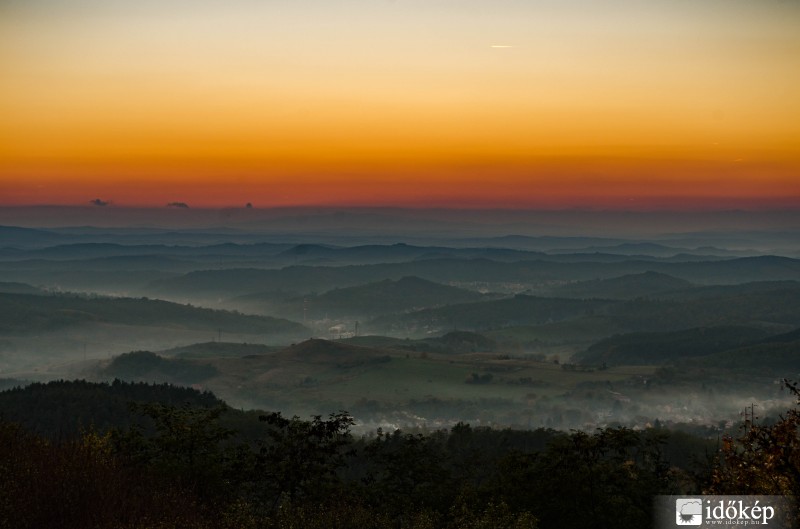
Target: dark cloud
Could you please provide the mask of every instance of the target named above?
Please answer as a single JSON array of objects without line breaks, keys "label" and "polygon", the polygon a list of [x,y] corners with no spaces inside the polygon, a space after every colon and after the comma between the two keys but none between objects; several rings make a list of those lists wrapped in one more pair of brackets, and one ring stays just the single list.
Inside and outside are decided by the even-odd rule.
[{"label": "dark cloud", "polygon": [[184,202],[171,202],[167,204],[167,207],[182,208],[189,208],[188,204]]}]

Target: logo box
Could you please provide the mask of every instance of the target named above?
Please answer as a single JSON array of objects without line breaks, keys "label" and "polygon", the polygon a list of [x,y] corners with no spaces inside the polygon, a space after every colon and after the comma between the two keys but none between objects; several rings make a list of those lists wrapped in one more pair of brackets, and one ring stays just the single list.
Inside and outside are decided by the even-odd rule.
[{"label": "logo box", "polygon": [[680,498],[675,500],[675,507],[676,525],[681,526],[700,526],[703,522],[703,498]]},{"label": "logo box", "polygon": [[789,498],[781,496],[751,495],[700,495],[696,496],[657,496],[654,501],[654,529],[674,529],[680,527],[760,527],[772,529],[796,529],[792,522],[796,512],[794,503]]}]

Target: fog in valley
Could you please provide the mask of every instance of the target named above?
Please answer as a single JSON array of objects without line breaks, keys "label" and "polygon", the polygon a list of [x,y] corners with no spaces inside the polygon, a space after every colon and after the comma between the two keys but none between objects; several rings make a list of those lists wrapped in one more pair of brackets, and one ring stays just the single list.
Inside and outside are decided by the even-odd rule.
[{"label": "fog in valley", "polygon": [[[642,428],[662,424],[715,436],[737,424],[747,407],[763,418],[785,409],[790,400],[781,390],[781,380],[800,378],[800,256],[794,231],[798,213],[718,212],[714,214],[565,212],[483,212],[469,218],[457,211],[366,210],[296,211],[248,210],[154,212],[105,208],[100,212],[80,208],[57,214],[76,223],[0,227],[0,375],[3,388],[56,379],[121,380],[170,383],[211,391],[236,408],[274,410],[305,416],[348,409],[364,432],[378,427],[439,429],[461,421],[493,427],[583,429],[620,425]],[[688,230],[687,217],[698,225]]]}]

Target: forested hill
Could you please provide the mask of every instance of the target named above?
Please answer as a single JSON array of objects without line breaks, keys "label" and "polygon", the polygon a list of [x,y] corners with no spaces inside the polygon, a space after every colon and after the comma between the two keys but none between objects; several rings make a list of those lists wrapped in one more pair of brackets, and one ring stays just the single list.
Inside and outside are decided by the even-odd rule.
[{"label": "forested hill", "polygon": [[23,294],[45,294],[45,291],[31,285],[25,283],[13,282],[0,282],[0,293]]},{"label": "forested hill", "polygon": [[602,340],[588,348],[585,352],[579,354],[574,358],[588,364],[629,365],[650,365],[709,355],[755,343],[766,338],[769,334],[762,329],[742,326],[719,326],[721,327],[695,328],[670,332],[643,332],[618,335]]},{"label": "forested hill", "polygon": [[690,282],[657,272],[648,271],[640,274],[635,274],[600,280],[584,281],[568,284],[552,289],[549,293],[555,297],[568,297],[614,299],[627,299],[641,297],[648,297],[676,290],[687,289],[693,286]]},{"label": "forested hill", "polygon": [[290,318],[301,319],[307,313],[310,318],[322,318],[327,314],[359,316],[363,317],[404,312],[429,307],[483,300],[488,297],[477,292],[425,280],[417,277],[409,276],[394,281],[389,279],[362,285],[334,289],[319,295],[296,296],[285,299],[274,293],[258,293],[237,298],[233,301],[244,306],[268,311],[275,314],[283,314]]},{"label": "forested hill", "polygon": [[52,439],[73,437],[91,428],[103,433],[112,428],[127,428],[136,422],[136,415],[131,410],[129,404],[154,402],[167,405],[211,408],[225,404],[210,392],[201,392],[194,389],[166,384],[153,384],[126,382],[115,380],[111,383],[100,383],[77,380],[73,381],[60,380],[46,383],[34,383],[0,392],[0,418],[22,424],[26,429]]},{"label": "forested hill", "polygon": [[115,323],[124,325],[170,327],[205,330],[221,328],[229,332],[286,334],[305,332],[302,325],[285,319],[262,316],[243,315],[234,312],[201,308],[164,301],[141,298],[117,298],[69,294],[47,295],[9,294],[0,293],[0,332],[14,334],[44,331],[89,322]]},{"label": "forested hill", "polygon": [[[700,463],[719,443],[657,428],[640,431],[610,427],[589,433],[546,430],[497,430],[460,423],[428,435],[381,431],[359,438],[352,434],[353,419],[344,411],[305,420],[268,411],[258,416],[229,409],[212,395],[171,387],[115,382],[110,385],[63,381],[0,392],[0,494],[0,526],[18,529],[107,527],[208,529],[313,528],[417,529],[426,527],[522,529],[608,527],[640,529],[653,522],[653,497],[682,491],[686,494],[790,494],[798,489],[796,455],[790,448],[785,459],[763,449],[757,440],[776,446],[797,446],[797,410],[791,410],[773,426],[751,426],[753,436],[727,440],[710,464]],[[226,415],[253,425],[248,434],[238,438]],[[150,428],[128,427],[134,413],[150,422]],[[30,431],[47,432],[49,441]],[[22,427],[10,421],[29,421]],[[796,514],[788,511],[784,523]]]},{"label": "forested hill", "polygon": [[666,365],[679,366],[685,371],[691,368],[710,369],[714,372],[733,372],[746,373],[750,378],[760,375],[778,379],[788,373],[797,373],[800,368],[800,329],[777,335],[770,335],[761,327],[729,326],[695,328],[671,332],[642,332],[617,335],[601,340],[573,357],[578,362],[591,365]]},{"label": "forested hill", "polygon": [[253,268],[197,271],[178,277],[153,281],[147,288],[148,292],[177,297],[232,296],[283,289],[305,293],[316,292],[413,275],[433,282],[484,282],[489,278],[495,282],[545,283],[551,281],[584,281],[644,273],[650,271],[668,275],[681,280],[699,284],[728,284],[770,280],[797,280],[800,276],[800,260],[775,256],[765,256],[696,262],[656,262],[649,260],[628,260],[621,262],[565,262],[561,256],[549,256],[545,259],[510,262],[501,262],[483,258],[469,259],[455,259],[441,258],[402,263],[341,266],[292,266],[280,269],[266,270]]},{"label": "forested hill", "polygon": [[691,297],[685,295],[671,299],[648,298],[621,300],[549,298],[519,294],[511,298],[473,303],[466,303],[416,311],[389,318],[382,316],[366,323],[367,327],[384,333],[397,332],[407,328],[435,326],[439,329],[456,328],[480,332],[506,327],[572,320],[591,315],[601,316],[618,328],[627,331],[671,331],[700,327],[716,327],[730,325],[758,326],[766,323],[780,327],[800,327],[800,282],[782,283],[764,283],[762,289],[720,289],[725,294]]}]

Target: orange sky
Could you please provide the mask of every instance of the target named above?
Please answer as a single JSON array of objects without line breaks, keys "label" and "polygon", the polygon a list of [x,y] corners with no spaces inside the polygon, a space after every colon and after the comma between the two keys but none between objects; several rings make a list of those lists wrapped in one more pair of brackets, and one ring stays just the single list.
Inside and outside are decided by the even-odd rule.
[{"label": "orange sky", "polygon": [[573,1],[463,0],[366,1],[276,0],[272,2],[156,0],[127,3],[116,0],[10,0],[0,6],[0,204],[85,204],[94,197],[131,207],[181,201],[196,206],[324,204],[497,207],[663,207],[800,206],[800,5],[796,2],[729,0]]}]

